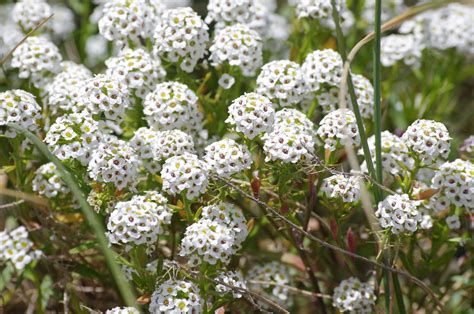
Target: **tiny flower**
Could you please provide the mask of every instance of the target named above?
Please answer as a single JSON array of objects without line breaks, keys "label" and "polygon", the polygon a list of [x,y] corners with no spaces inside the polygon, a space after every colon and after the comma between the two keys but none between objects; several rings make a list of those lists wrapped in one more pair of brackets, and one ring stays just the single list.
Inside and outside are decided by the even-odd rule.
[{"label": "tiny flower", "polygon": [[224,139],[213,143],[205,148],[205,154],[204,159],[210,167],[213,172],[217,173],[218,176],[224,177],[228,177],[232,175],[243,171],[250,168],[252,163],[251,157],[247,147],[239,144],[231,139]]},{"label": "tiny flower", "polygon": [[354,203],[360,200],[361,178],[354,176],[334,175],[323,180],[323,182],[321,186],[321,190],[324,195],[330,199],[340,199],[346,203]]},{"label": "tiny flower", "polygon": [[152,294],[149,309],[150,313],[202,313],[204,300],[200,297],[200,289],[191,281],[170,279],[160,284]]},{"label": "tiny flower", "polygon": [[106,311],[105,314],[138,314],[140,313],[136,308],[132,307],[116,307]]},{"label": "tiny flower", "polygon": [[351,277],[351,278],[341,281],[339,285],[335,289],[333,295],[333,304],[340,312],[361,313],[372,313],[374,309],[376,298],[373,285],[369,283],[364,283],[355,277]]},{"label": "tiny flower", "polygon": [[348,109],[339,109],[330,113],[323,118],[317,131],[317,134],[324,143],[324,148],[333,151],[346,145],[359,146],[360,144],[360,138],[354,113]]},{"label": "tiny flower", "polygon": [[235,82],[235,78],[232,76],[228,74],[223,74],[220,78],[218,82],[219,86],[220,86],[225,89],[229,89],[233,86]]},{"label": "tiny flower", "polygon": [[237,299],[242,297],[242,293],[240,293],[238,289],[247,290],[247,284],[241,272],[239,271],[226,271],[228,272],[223,272],[218,275],[214,280],[221,284],[217,284],[215,288],[217,292],[222,293],[228,293],[232,292],[232,296]]},{"label": "tiny flower", "polygon": [[25,91],[16,89],[18,90],[11,90],[0,93],[0,134],[5,134],[6,137],[11,138],[15,138],[17,134],[16,132],[9,129],[5,130],[3,126],[9,123],[15,123],[28,130],[31,132],[37,132],[39,129],[39,122],[41,118],[41,107],[36,103],[35,96]]},{"label": "tiny flower", "polygon": [[447,216],[445,220],[447,224],[449,229],[453,230],[460,229],[461,227],[461,222],[458,216],[454,215],[450,216]]},{"label": "tiny flower", "polygon": [[[291,279],[288,268],[277,262],[271,262],[263,265],[256,265],[250,269],[246,277],[248,281],[248,285],[250,290],[262,293],[271,300],[277,303],[288,307],[292,302],[289,289],[281,285],[290,285],[290,281]],[[278,285],[274,285],[265,283],[254,283],[251,281],[274,282]],[[268,308],[268,305],[260,303],[264,308]]]},{"label": "tiny flower", "polygon": [[417,230],[417,226],[422,220],[422,216],[420,212],[417,208],[418,202],[410,200],[407,194],[398,195],[398,194],[388,196],[378,204],[378,208],[374,215],[379,219],[380,226],[384,229],[390,229],[395,235],[404,232],[413,233]]}]

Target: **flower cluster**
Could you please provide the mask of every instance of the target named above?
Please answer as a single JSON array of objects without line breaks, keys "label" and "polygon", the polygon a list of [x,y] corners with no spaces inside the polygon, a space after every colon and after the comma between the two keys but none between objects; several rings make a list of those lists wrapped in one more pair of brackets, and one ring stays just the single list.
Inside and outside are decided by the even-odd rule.
[{"label": "flower cluster", "polygon": [[192,72],[196,66],[199,59],[203,58],[206,52],[206,46],[209,40],[208,27],[197,13],[193,11],[190,7],[166,10],[163,15],[162,19],[156,28],[154,35],[155,44],[154,45],[154,53],[158,56],[163,57],[174,63],[178,63],[183,71],[188,72]]},{"label": "flower cluster", "polygon": [[316,134],[323,140],[325,149],[333,151],[345,145],[360,146],[360,138],[354,113],[348,109],[338,109],[326,115],[321,121]]},{"label": "flower cluster", "polygon": [[393,34],[382,38],[381,45],[381,61],[382,65],[388,67],[393,65],[399,61],[403,61],[407,66],[415,65],[418,63],[421,57],[421,51],[419,43],[414,35],[410,34]]},{"label": "flower cluster", "polygon": [[238,68],[244,76],[254,76],[256,72],[262,65],[262,44],[261,39],[258,33],[247,26],[242,24],[236,24],[231,26],[226,27],[218,32],[209,50],[211,53],[210,57],[213,65],[214,66],[225,64]]},{"label": "flower cluster", "polygon": [[151,296],[151,301],[149,307],[149,311],[152,313],[202,313],[204,300],[201,299],[200,290],[194,283],[184,280],[177,280],[171,279],[160,284]]},{"label": "flower cluster", "polygon": [[343,62],[341,56],[336,51],[329,49],[325,49],[323,50],[317,50],[307,55],[305,60],[302,66],[302,70],[307,87],[312,92],[316,92],[324,87],[324,86],[335,87],[339,86],[341,79],[343,68]]},{"label": "flower cluster", "polygon": [[406,132],[402,135],[402,139],[409,148],[423,164],[430,165],[440,158],[445,159],[448,157],[450,150],[450,144],[451,138],[445,125],[439,122],[429,120],[419,119],[414,122],[407,128]]},{"label": "flower cluster", "polygon": [[221,28],[227,25],[231,25],[239,23],[244,24],[249,24],[255,20],[256,10],[256,5],[254,1],[250,0],[210,0],[207,7],[208,11],[208,14],[206,18],[206,23],[216,22],[216,27]]},{"label": "flower cluster", "polygon": [[[372,85],[370,81],[362,75],[358,74],[352,74],[352,80],[356,97],[360,112],[362,117],[366,119],[371,119],[373,115],[374,99],[374,90]],[[351,103],[349,95],[346,103]]]},{"label": "flower cluster", "polygon": [[161,170],[161,166],[155,159],[155,155],[154,153],[159,134],[159,132],[150,129],[145,127],[143,127],[136,130],[133,137],[131,138],[129,143],[130,147],[134,150],[138,158],[141,162],[146,170],[153,174],[157,174]]},{"label": "flower cluster", "polygon": [[33,242],[28,237],[28,232],[24,226],[21,226],[9,232],[5,230],[0,232],[0,244],[2,248],[0,251],[0,261],[9,262],[19,271],[23,270],[27,265],[34,261],[39,259],[42,254],[42,251],[33,249]]},{"label": "flower cluster", "polygon": [[250,153],[247,147],[238,143],[231,139],[224,139],[219,141],[218,141],[211,144],[205,148],[205,154],[204,159],[207,163],[213,172],[215,172],[218,176],[226,178],[250,168],[252,163]]},{"label": "flower cluster", "polygon": [[161,64],[160,60],[152,58],[149,53],[142,49],[137,49],[133,50],[129,49],[125,49],[120,52],[120,54],[105,61],[107,69],[106,73],[111,77],[113,77],[123,82],[130,92],[134,92],[137,97],[144,97],[149,92],[153,90],[158,83],[164,80],[166,73]]},{"label": "flower cluster", "polygon": [[[41,108],[37,103],[33,95],[25,91],[17,89],[18,90],[11,90],[0,93],[0,127],[10,123],[15,123],[32,132],[36,132],[39,128],[39,123],[41,119]],[[3,132],[7,137],[12,138],[16,137],[17,133],[9,129]]]},{"label": "flower cluster", "polygon": [[255,93],[247,93],[234,100],[228,109],[229,113],[229,117],[227,118],[226,122],[235,127],[236,131],[243,133],[244,136],[251,140],[263,133],[271,131],[273,125],[275,112],[273,103],[266,97]]},{"label": "flower cluster", "polygon": [[58,73],[61,69],[60,65],[62,58],[58,48],[44,36],[29,36],[12,54],[11,66],[14,68],[18,68],[19,72],[18,77],[25,79],[30,79],[33,84],[37,87],[43,87],[54,74]]},{"label": "flower cluster", "polygon": [[136,308],[132,307],[116,307],[106,311],[105,314],[138,314],[140,313]]},{"label": "flower cluster", "polygon": [[[250,269],[247,275],[249,288],[253,291],[264,293],[264,295],[274,302],[287,306],[291,305],[290,293],[288,288],[281,286],[290,284],[290,277],[289,270],[281,264],[277,262],[271,262],[263,265],[256,265]],[[266,283],[254,283],[251,281],[268,282]]]},{"label": "flower cluster", "polygon": [[114,210],[109,216],[106,235],[110,243],[124,245],[127,251],[134,245],[146,245],[148,252],[152,252],[155,248],[155,244],[159,235],[164,233],[164,229],[163,225],[171,223],[171,210],[167,205],[167,200],[161,194],[152,191],[143,196],[134,196],[130,201],[117,203]]},{"label": "flower cluster", "polygon": [[59,175],[56,166],[51,162],[46,164],[45,164],[38,168],[35,173],[35,176],[32,182],[32,189],[39,194],[46,197],[51,199],[64,197],[68,193],[71,191],[69,189],[65,184]]},{"label": "flower cluster", "polygon": [[92,118],[86,111],[67,114],[56,119],[49,129],[47,133],[44,141],[58,158],[62,160],[78,160],[82,165],[86,166],[90,160],[92,152],[94,151],[104,137],[103,131],[99,127],[99,123]]},{"label": "flower cluster", "polygon": [[[33,29],[41,22],[52,14],[52,8],[46,1],[42,0],[22,0],[17,2],[16,2],[11,12],[13,20],[20,26],[24,33],[28,33]],[[45,26],[48,27],[48,24]]]},{"label": "flower cluster", "polygon": [[391,231],[395,234],[406,232],[407,233],[414,233],[417,229],[417,225],[422,222],[422,216],[417,207],[419,202],[410,200],[408,195],[404,194],[395,194],[388,196],[378,204],[378,208],[375,214],[382,228],[387,229],[391,228]]},{"label": "flower cluster", "polygon": [[95,181],[103,183],[112,183],[117,189],[121,190],[128,187],[132,187],[136,184],[136,180],[138,176],[138,158],[137,158],[134,150],[124,141],[116,139],[112,139],[107,142],[101,142],[97,148],[93,151],[91,159],[88,165],[88,172],[90,177]]},{"label": "flower cluster", "polygon": [[247,284],[241,272],[237,271],[226,271],[228,272],[223,272],[218,275],[214,280],[220,283],[215,286],[216,292],[223,293],[227,293],[232,292],[233,298],[237,299],[242,297],[242,293],[239,292],[239,289],[247,290]]},{"label": "flower cluster", "polygon": [[156,130],[166,130],[179,129],[186,132],[194,132],[202,129],[203,120],[203,116],[199,109],[198,99],[195,93],[184,84],[176,82],[166,82],[157,85],[155,89],[147,95],[143,104],[144,108],[143,112],[150,127]]},{"label": "flower cluster", "polygon": [[336,174],[323,180],[321,187],[321,191],[327,198],[332,199],[339,199],[346,203],[356,203],[360,199],[361,189],[361,179],[356,176],[345,176],[340,174]]},{"label": "flower cluster", "polygon": [[333,304],[340,312],[361,313],[373,313],[373,309],[375,305],[376,297],[373,285],[369,283],[364,283],[355,277],[351,277],[351,278],[341,281],[339,285],[334,289],[333,298]]},{"label": "flower cluster", "polygon": [[162,131],[157,133],[157,137],[153,145],[153,157],[156,161],[160,162],[164,161],[169,158],[175,156],[183,155],[184,153],[188,153],[195,154],[194,142],[193,137],[182,131],[176,129],[174,130]]},{"label": "flower cluster", "polygon": [[193,154],[185,152],[184,154],[172,157],[167,159],[164,164],[161,172],[161,176],[163,180],[163,190],[170,194],[175,195],[184,192],[187,199],[191,200],[197,197],[201,194],[205,192],[208,185],[208,165]]},{"label": "flower cluster", "polygon": [[[324,20],[332,18],[332,7],[331,0],[298,0],[297,2],[296,11],[298,18],[303,18],[307,17],[320,20]],[[336,8],[339,13],[341,6],[341,1],[339,0],[336,3]]]}]

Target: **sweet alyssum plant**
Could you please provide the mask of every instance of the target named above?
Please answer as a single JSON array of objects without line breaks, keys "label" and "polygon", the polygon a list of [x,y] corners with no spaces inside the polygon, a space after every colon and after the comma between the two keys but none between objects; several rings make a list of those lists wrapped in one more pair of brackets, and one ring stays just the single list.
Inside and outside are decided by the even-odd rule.
[{"label": "sweet alyssum plant", "polygon": [[[287,3],[257,0],[213,0],[203,3],[140,0],[72,1],[69,8],[53,1],[24,0],[0,6],[0,53],[3,70],[0,85],[0,228],[0,293],[6,312],[141,313],[285,312],[305,313],[444,312],[462,313],[470,311],[472,218],[474,207],[474,184],[472,111],[468,79],[472,74],[474,8],[465,4],[424,3],[412,9],[401,1],[294,0]],[[393,26],[371,53],[370,44],[361,49],[356,57],[346,61],[347,50],[369,32],[381,28],[379,17]]]}]

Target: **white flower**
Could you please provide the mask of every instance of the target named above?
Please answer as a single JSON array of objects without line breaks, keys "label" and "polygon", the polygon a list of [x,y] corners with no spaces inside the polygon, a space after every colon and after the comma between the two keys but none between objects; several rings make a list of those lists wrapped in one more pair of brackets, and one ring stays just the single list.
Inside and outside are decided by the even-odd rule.
[{"label": "white flower", "polygon": [[297,63],[287,60],[279,60],[277,61],[273,61],[264,65],[257,79],[257,92],[271,99],[274,103],[284,107],[297,104],[302,100],[306,92],[305,82],[303,77],[303,73],[300,67]]},{"label": "white flower", "polygon": [[321,186],[321,190],[324,195],[330,199],[341,199],[345,203],[353,203],[358,202],[360,198],[361,190],[360,192],[362,182],[360,178],[356,176],[346,176],[337,174],[324,179]]},{"label": "white flower", "polygon": [[174,63],[178,63],[183,71],[188,72],[192,72],[196,66],[198,61],[203,58],[206,52],[206,47],[209,40],[208,27],[197,13],[193,11],[190,7],[166,10],[163,15],[162,19],[155,29],[154,40],[155,41],[153,50],[156,55],[165,58]]},{"label": "white flower", "polygon": [[275,120],[273,126],[274,131],[279,128],[284,127],[290,127],[296,130],[301,130],[309,135],[313,136],[314,130],[314,125],[312,121],[305,116],[302,112],[295,109],[284,108],[284,109],[278,111],[275,115]]},{"label": "white flower", "polygon": [[343,69],[343,62],[341,56],[336,51],[329,49],[322,50],[317,50],[307,55],[305,60],[302,66],[302,70],[307,87],[310,92],[316,92],[323,86],[331,86],[338,87],[340,83]]},{"label": "white flower", "polygon": [[451,138],[445,125],[439,122],[429,120],[419,119],[414,122],[407,128],[406,132],[402,135],[402,139],[408,147],[424,165],[430,165],[439,159],[445,159],[448,157],[450,150],[450,144]]},{"label": "white flower", "polygon": [[[281,286],[284,285],[291,285],[291,279],[288,268],[279,263],[274,261],[269,263],[261,265],[256,265],[250,269],[246,277],[250,290],[255,292],[262,293],[271,300],[279,304],[287,307],[291,305],[292,302],[288,288]],[[254,283],[251,281],[256,281],[269,282],[267,283]],[[260,303],[259,304],[268,309],[268,305]],[[270,284],[275,283],[277,284]]]},{"label": "white flower", "polygon": [[420,44],[415,36],[411,34],[404,34],[400,35],[396,34],[392,34],[382,38],[381,43],[381,64],[387,67],[393,65],[399,61],[403,61],[407,65],[409,66],[418,64],[422,54]]},{"label": "white flower", "polygon": [[18,271],[22,271],[29,263],[40,258],[42,254],[42,252],[33,248],[34,244],[28,237],[28,232],[24,226],[20,226],[13,230],[9,231],[5,230],[0,232],[0,247],[2,248],[0,251],[0,261],[5,262],[10,262]]},{"label": "white flower", "polygon": [[166,159],[161,172],[161,176],[163,180],[163,190],[170,194],[175,195],[184,192],[187,199],[191,200],[197,197],[201,194],[205,192],[208,185],[208,172],[209,170],[207,164],[203,161],[198,159],[196,155],[185,152],[184,154]]},{"label": "white flower", "polygon": [[[32,189],[39,194],[48,198],[65,197],[70,191],[68,187],[63,181],[59,175],[56,166],[51,162],[46,164],[45,164],[38,168],[35,173],[35,176],[32,182]],[[67,196],[72,197],[71,194]]]},{"label": "white flower", "polygon": [[[296,12],[299,19],[306,17],[319,20],[323,20],[331,18],[332,20],[332,11],[333,13],[332,7],[331,0],[297,0]],[[336,0],[336,8],[338,12],[341,10],[341,0]]]},{"label": "white flower", "polygon": [[204,302],[199,294],[200,290],[194,283],[184,280],[180,280],[170,279],[160,284],[153,293],[151,297],[151,301],[149,307],[149,311],[152,313],[172,313],[176,314],[193,313],[199,314],[203,312],[203,302]]},{"label": "white flower", "polygon": [[243,133],[248,139],[253,139],[260,134],[271,130],[272,128],[275,113],[274,106],[268,98],[255,93],[247,93],[234,100],[228,109],[229,113],[229,116],[226,121],[228,123],[235,126],[236,131]]},{"label": "white flower", "polygon": [[250,153],[247,147],[237,143],[231,139],[224,139],[219,141],[218,141],[211,144],[205,148],[205,154],[204,159],[210,167],[211,171],[215,172],[218,176],[226,178],[250,168],[252,163]]},{"label": "white flower", "polygon": [[375,216],[377,217],[382,228],[386,229],[390,228],[393,233],[397,234],[405,232],[408,233],[413,233],[417,230],[417,226],[422,220],[422,216],[420,212],[417,208],[419,202],[410,200],[407,194],[398,195],[400,194],[394,194],[386,197],[383,201],[379,202],[377,211],[375,212]]},{"label": "white flower", "polygon": [[54,14],[50,21],[53,34],[54,35],[59,38],[64,39],[71,35],[74,30],[76,29],[74,12],[66,6],[60,4],[56,4],[52,6],[52,10]]},{"label": "white flower", "polygon": [[237,289],[247,290],[247,284],[245,279],[240,271],[229,271],[225,272],[221,272],[214,280],[221,284],[217,284],[215,288],[217,292],[222,293],[227,293],[232,292],[232,296],[237,299],[242,297],[242,293]]},{"label": "white flower", "polygon": [[254,76],[257,70],[261,67],[262,61],[262,44],[261,39],[258,33],[247,26],[242,24],[237,24],[226,27],[218,32],[209,50],[211,53],[210,57],[212,66],[217,66],[223,64],[228,64],[229,66],[239,68],[243,76]]},{"label": "white flower", "polygon": [[356,146],[360,145],[360,138],[354,113],[348,109],[339,109],[330,113],[323,118],[317,131],[317,134],[324,143],[324,148],[333,151],[347,144],[349,145]]},{"label": "white flower", "polygon": [[[12,18],[22,29],[24,33],[28,33],[33,29],[41,22],[52,14],[52,10],[50,5],[46,1],[42,0],[23,0],[16,2],[11,12]],[[50,26],[49,22],[44,26],[48,29]]]},{"label": "white flower", "polygon": [[171,157],[181,155],[185,153],[195,153],[193,137],[179,130],[170,130],[166,131],[157,132],[157,138],[154,142],[153,151],[153,158],[158,162],[163,162],[167,159]]},{"label": "white flower", "polygon": [[135,131],[134,135],[131,139],[129,143],[130,147],[134,149],[139,159],[142,163],[146,170],[153,174],[157,174],[161,169],[160,163],[155,160],[155,156],[154,152],[157,145],[158,137],[160,132],[155,131],[148,128],[142,127]]},{"label": "white flower", "polygon": [[223,74],[218,81],[219,86],[220,86],[225,89],[230,89],[235,83],[235,78],[232,76],[228,74]]},{"label": "white flower", "polygon": [[105,314],[138,314],[140,313],[136,308],[132,307],[116,307],[106,311]]},{"label": "white flower", "polygon": [[447,216],[445,220],[447,224],[449,229],[453,230],[460,229],[461,227],[461,222],[458,216],[454,215],[450,216]]},{"label": "white flower", "polygon": [[255,2],[251,0],[210,0],[207,6],[208,14],[205,19],[206,23],[216,22],[216,26],[218,29],[225,26],[237,24],[239,23],[244,24],[248,24],[254,20],[256,12]]},{"label": "white flower", "polygon": [[15,90],[11,90],[0,93],[0,134],[5,134],[6,137],[13,138],[18,134],[10,129],[4,130],[3,126],[9,123],[15,123],[28,130],[35,133],[39,130],[39,122],[41,118],[41,108],[37,103],[34,95],[22,90],[17,89]]},{"label": "white flower", "polygon": [[[403,0],[386,0],[381,3],[381,19],[382,23],[387,21],[392,18],[402,13],[406,10],[406,6]],[[368,23],[367,29],[373,30],[375,18],[374,15],[375,10],[376,0],[365,0],[363,9],[362,14],[362,18]]]},{"label": "white flower", "polygon": [[333,304],[340,312],[361,313],[373,313],[376,297],[373,284],[360,282],[356,277],[351,277],[351,278],[341,281],[339,285],[334,289],[333,298]]},{"label": "white flower", "polygon": [[309,159],[314,151],[314,141],[313,134],[300,129],[287,126],[280,126],[269,133],[266,133],[262,138],[264,141],[264,146],[263,148],[266,156],[265,161],[275,160],[279,160],[285,163],[295,163]]}]

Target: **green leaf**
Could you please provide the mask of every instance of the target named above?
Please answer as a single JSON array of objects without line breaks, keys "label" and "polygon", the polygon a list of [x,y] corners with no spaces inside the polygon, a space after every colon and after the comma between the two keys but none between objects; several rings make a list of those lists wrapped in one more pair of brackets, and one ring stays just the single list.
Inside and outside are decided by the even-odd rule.
[{"label": "green leaf", "polygon": [[53,286],[53,281],[51,277],[52,276],[46,275],[43,279],[40,285],[40,295],[41,297],[40,302],[41,308],[44,312],[46,310],[49,299],[53,294],[54,293]]},{"label": "green leaf", "polygon": [[73,255],[78,254],[82,252],[92,248],[96,246],[97,242],[94,240],[89,240],[69,250],[69,253]]},{"label": "green leaf", "polygon": [[13,276],[14,272],[14,267],[11,263],[7,263],[0,276],[0,292],[4,290],[9,282],[10,282]]}]

